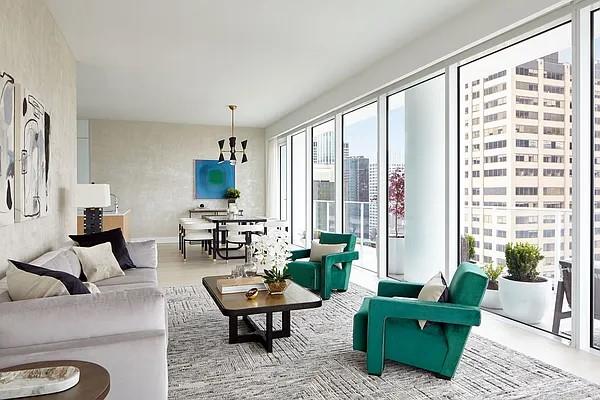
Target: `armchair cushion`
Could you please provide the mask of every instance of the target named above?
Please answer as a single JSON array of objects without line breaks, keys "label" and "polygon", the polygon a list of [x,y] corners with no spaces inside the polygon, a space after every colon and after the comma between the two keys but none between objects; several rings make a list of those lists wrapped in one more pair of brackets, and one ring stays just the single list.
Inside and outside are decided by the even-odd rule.
[{"label": "armchair cushion", "polygon": [[[425,284],[419,293],[418,300],[436,302],[448,302],[448,290],[446,282],[441,272],[438,272]],[[419,325],[422,330],[429,321],[423,320],[419,320]]]},{"label": "armchair cushion", "polygon": [[[347,245],[343,243],[339,244],[322,244],[315,240],[313,240],[311,245],[310,254],[310,261],[317,262],[321,262],[324,256],[325,256],[342,252]],[[336,267],[341,269],[341,265],[336,265]]]}]

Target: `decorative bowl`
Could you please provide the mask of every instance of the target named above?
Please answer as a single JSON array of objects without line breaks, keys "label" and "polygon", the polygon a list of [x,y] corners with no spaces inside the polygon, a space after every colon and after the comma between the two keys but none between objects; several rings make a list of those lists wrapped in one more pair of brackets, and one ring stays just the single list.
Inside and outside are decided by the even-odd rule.
[{"label": "decorative bowl", "polygon": [[259,292],[257,288],[251,288],[253,289],[249,289],[246,293],[245,291],[245,297],[249,300],[255,299],[257,296]]},{"label": "decorative bowl", "polygon": [[289,285],[287,281],[277,281],[279,282],[265,283],[265,284],[270,295],[282,295]]}]

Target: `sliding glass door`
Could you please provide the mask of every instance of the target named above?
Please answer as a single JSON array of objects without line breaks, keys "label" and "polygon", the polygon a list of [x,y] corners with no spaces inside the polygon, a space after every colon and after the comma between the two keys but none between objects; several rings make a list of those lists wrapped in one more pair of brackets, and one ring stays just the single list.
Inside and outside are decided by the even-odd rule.
[{"label": "sliding glass door", "polygon": [[375,272],[377,271],[377,256],[376,247],[378,232],[377,200],[378,180],[378,169],[377,144],[378,130],[377,115],[378,111],[376,102],[342,115],[342,146],[343,161],[342,165],[343,187],[342,193],[343,199],[343,232],[352,233],[357,237],[357,250],[360,254],[360,258],[355,264]]},{"label": "sliding glass door", "polygon": [[331,121],[312,127],[312,180],[313,184],[312,203],[312,216],[313,238],[317,239],[322,231],[336,231],[336,147],[335,120]]},{"label": "sliding glass door", "polygon": [[[567,23],[458,68],[459,70],[460,170],[463,259],[471,259],[481,266],[501,270],[506,277],[499,280],[499,290],[488,289],[489,298],[482,304],[487,310],[565,337],[571,335],[570,301],[571,297],[572,255],[572,133],[571,24]],[[516,270],[508,271],[506,254],[523,258],[526,252],[539,252],[542,258],[537,265],[538,277],[524,285]],[[508,253],[516,244],[529,246],[528,250]],[[501,301],[492,301],[492,295],[499,296]]]},{"label": "sliding glass door", "polygon": [[306,181],[307,177],[306,158],[306,135],[304,131],[291,137],[291,232],[291,243],[303,247],[307,246],[306,239],[307,238],[306,231]]},{"label": "sliding glass door", "polygon": [[590,272],[592,276],[592,297],[590,306],[591,314],[591,346],[600,350],[600,9],[593,13],[593,68],[592,73],[593,84],[592,88],[593,104],[592,134],[593,180],[592,196],[593,208],[592,251],[592,264],[590,267]]}]

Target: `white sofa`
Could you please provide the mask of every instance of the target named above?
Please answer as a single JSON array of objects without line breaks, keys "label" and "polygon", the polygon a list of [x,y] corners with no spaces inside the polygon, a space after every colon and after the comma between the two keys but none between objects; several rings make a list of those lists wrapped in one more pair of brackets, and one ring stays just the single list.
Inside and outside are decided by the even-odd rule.
[{"label": "white sofa", "polygon": [[[167,378],[167,331],[166,308],[164,295],[157,287],[157,249],[154,241],[126,243],[131,257],[137,268],[125,271],[125,276],[95,282],[102,293],[96,294],[63,296],[21,301],[11,301],[7,291],[6,277],[0,281],[0,368],[24,363],[48,360],[81,360],[94,362],[109,370],[111,381],[110,399],[166,399],[168,387]],[[60,270],[79,276],[82,267],[70,246],[45,254],[29,263],[51,269]]]}]

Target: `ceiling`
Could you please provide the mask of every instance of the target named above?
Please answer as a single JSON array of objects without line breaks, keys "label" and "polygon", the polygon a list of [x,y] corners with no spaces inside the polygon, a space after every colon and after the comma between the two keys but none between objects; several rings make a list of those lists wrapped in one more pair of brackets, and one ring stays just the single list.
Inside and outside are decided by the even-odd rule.
[{"label": "ceiling", "polygon": [[223,125],[229,124],[228,103],[238,104],[237,124],[242,126],[265,127],[426,32],[461,13],[479,0],[227,0],[46,0],[78,62],[78,118],[153,121]]}]

